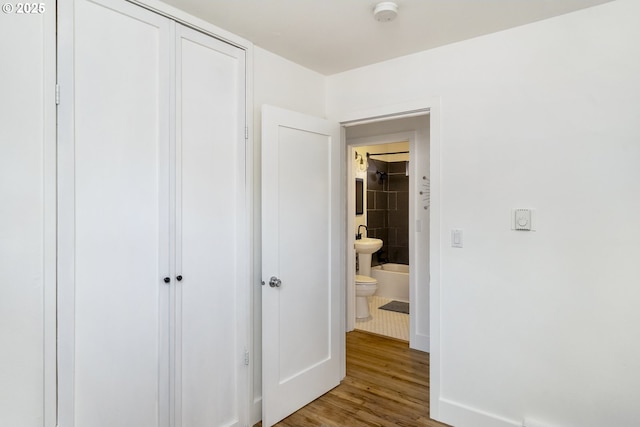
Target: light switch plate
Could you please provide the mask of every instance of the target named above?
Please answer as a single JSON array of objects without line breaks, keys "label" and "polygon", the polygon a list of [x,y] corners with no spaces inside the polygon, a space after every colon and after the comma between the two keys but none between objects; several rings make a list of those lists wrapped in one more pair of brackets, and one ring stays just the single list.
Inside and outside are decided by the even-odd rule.
[{"label": "light switch plate", "polygon": [[453,229],[451,232],[451,246],[455,248],[462,248],[463,246],[463,231],[459,229]]}]

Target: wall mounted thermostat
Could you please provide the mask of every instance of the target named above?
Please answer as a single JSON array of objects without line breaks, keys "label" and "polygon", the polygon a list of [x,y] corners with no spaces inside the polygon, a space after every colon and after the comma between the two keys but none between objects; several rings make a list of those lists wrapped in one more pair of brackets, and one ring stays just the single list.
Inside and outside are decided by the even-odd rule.
[{"label": "wall mounted thermostat", "polygon": [[512,230],[518,230],[529,231],[533,230],[532,221],[532,209],[513,209],[512,212]]}]

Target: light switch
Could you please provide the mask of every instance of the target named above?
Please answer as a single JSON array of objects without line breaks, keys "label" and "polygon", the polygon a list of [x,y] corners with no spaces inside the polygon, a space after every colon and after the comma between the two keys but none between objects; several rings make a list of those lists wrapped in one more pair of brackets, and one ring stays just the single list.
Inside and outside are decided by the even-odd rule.
[{"label": "light switch", "polygon": [[451,232],[451,246],[455,248],[462,248],[463,246],[463,234],[462,230],[458,229],[453,229]]}]

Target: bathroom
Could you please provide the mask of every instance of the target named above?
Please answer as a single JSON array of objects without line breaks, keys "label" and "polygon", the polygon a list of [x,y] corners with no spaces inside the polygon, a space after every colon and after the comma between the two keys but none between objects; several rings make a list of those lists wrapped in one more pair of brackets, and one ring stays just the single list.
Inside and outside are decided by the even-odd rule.
[{"label": "bathroom", "polygon": [[[347,128],[348,172],[350,187],[348,191],[350,211],[347,228],[354,236],[346,236],[353,241],[352,250],[347,252],[347,265],[355,277],[348,292],[347,330],[357,329],[410,342],[411,348],[428,349],[428,314],[429,308],[428,287],[429,267],[428,263],[429,237],[429,115],[416,116],[355,126]],[[416,264],[415,259],[422,260]]]}]

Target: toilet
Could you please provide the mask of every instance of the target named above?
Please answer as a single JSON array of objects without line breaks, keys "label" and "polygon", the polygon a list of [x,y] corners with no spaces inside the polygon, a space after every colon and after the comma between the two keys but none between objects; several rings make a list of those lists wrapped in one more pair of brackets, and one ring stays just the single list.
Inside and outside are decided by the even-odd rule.
[{"label": "toilet", "polygon": [[377,288],[377,280],[368,276],[356,275],[356,319],[366,319],[370,317],[368,302],[368,297],[374,294]]}]

